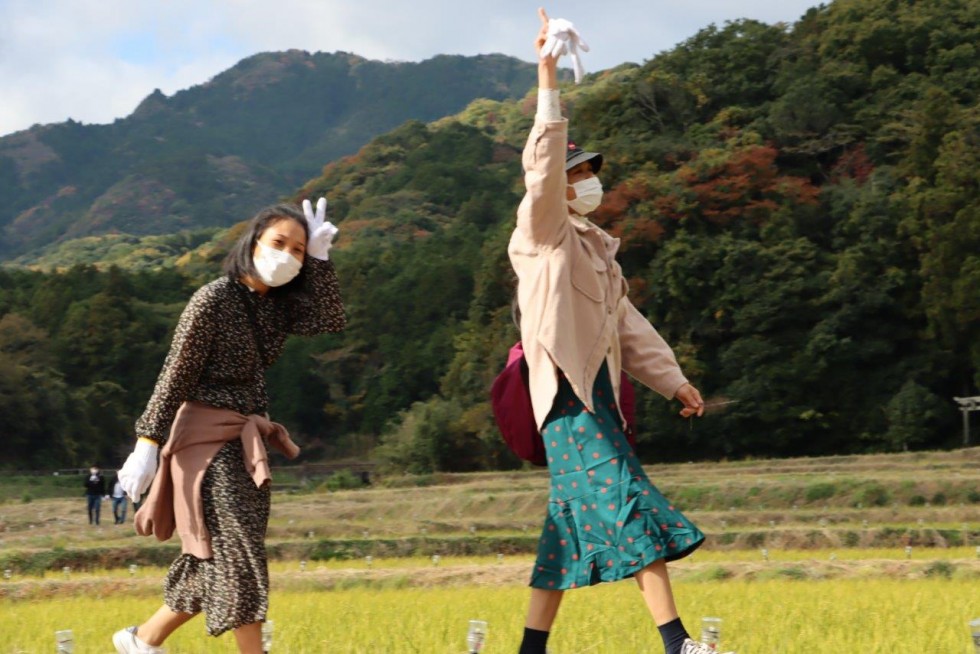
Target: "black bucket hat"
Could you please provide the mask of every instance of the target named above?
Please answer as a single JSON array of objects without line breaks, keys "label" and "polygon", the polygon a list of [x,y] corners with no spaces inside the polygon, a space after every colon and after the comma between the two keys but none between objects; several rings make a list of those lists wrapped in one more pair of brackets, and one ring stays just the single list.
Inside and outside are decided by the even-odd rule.
[{"label": "black bucket hat", "polygon": [[591,161],[593,173],[597,174],[601,168],[603,161],[603,157],[600,153],[584,151],[573,142],[569,141],[566,156],[565,168],[566,172],[576,165],[586,161]]}]

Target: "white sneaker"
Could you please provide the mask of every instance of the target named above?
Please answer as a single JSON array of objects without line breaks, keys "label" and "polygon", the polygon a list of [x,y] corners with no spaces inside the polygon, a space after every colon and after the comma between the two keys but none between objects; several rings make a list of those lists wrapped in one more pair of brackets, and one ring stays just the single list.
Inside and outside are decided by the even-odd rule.
[{"label": "white sneaker", "polygon": [[[683,642],[681,650],[681,654],[719,654],[716,650],[707,645],[688,638]],[[734,652],[729,652],[725,654],[734,654]]]},{"label": "white sneaker", "polygon": [[137,626],[131,626],[116,632],[113,636],[112,640],[116,649],[119,654],[165,654],[165,649],[161,647],[157,647],[146,644],[136,636]]}]

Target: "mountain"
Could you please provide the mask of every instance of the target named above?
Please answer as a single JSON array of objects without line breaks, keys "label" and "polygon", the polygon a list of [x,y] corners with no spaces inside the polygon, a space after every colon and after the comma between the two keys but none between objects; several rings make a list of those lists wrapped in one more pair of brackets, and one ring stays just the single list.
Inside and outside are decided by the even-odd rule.
[{"label": "mountain", "polygon": [[[633,301],[673,347],[683,368],[715,407],[704,420],[679,421],[676,406],[642,388],[638,395],[640,451],[657,459],[830,453],[954,446],[962,442],[953,396],[977,395],[980,379],[980,66],[973,54],[980,35],[980,4],[967,0],[923,4],[883,0],[840,0],[810,11],[792,27],[747,20],[711,27],[643,64],[597,73],[561,92],[572,140],[606,156],[600,177],[606,193],[592,220],[620,239],[619,256]],[[333,162],[296,197],[332,192],[335,222],[341,227],[337,261],[349,307],[349,330],[307,361],[293,359],[273,375],[285,387],[298,368],[330,389],[323,414],[306,429],[382,434],[378,456],[405,470],[470,469],[500,465],[502,445],[489,411],[488,388],[517,337],[509,309],[515,281],[505,252],[520,196],[520,150],[531,125],[535,105],[530,97],[522,101],[476,101],[460,114],[428,125],[407,124],[371,142],[356,155]],[[300,416],[298,395],[289,391],[277,408]]]},{"label": "mountain", "polygon": [[[791,27],[744,20],[712,27],[646,62],[589,75],[581,85],[563,85],[562,100],[575,142],[605,155],[601,178],[606,194],[593,219],[621,241],[618,256],[634,303],[671,344],[682,366],[713,407],[702,419],[681,421],[678,406],[640,387],[637,394],[639,453],[647,462],[957,447],[964,442],[955,397],[980,395],[980,68],[974,55],[980,36],[980,5],[973,0],[915,3],[893,0],[839,0],[811,11]],[[478,99],[457,114],[429,122],[409,120],[331,163],[290,192],[289,199],[327,194],[339,235],[333,251],[349,321],[344,333],[288,340],[283,357],[267,374],[272,414],[304,443],[305,456],[373,456],[402,470],[462,470],[515,465],[493,424],[487,392],[517,335],[510,313],[514,282],[506,251],[522,189],[520,152],[533,120],[535,99],[529,94],[517,99]],[[194,287],[217,274],[219,259],[241,226],[139,239],[124,235],[79,240],[62,254],[103,256],[128,268],[77,266],[60,273],[0,268],[0,462],[110,461],[130,445],[132,424],[149,396],[176,318]]]},{"label": "mountain", "polygon": [[522,97],[536,81],[536,66],[502,55],[440,56],[418,63],[384,63],[341,52],[329,54],[292,51],[253,55],[205,83],[167,97],[158,90],[145,98],[131,115],[108,125],[84,125],[74,121],[40,126],[0,138],[0,258],[7,258],[73,239],[102,234],[155,235],[202,228],[226,227],[246,218],[259,207],[275,201],[320,171],[324,164],[355,151],[373,137],[411,119],[428,122],[459,111],[476,98],[504,99]]}]

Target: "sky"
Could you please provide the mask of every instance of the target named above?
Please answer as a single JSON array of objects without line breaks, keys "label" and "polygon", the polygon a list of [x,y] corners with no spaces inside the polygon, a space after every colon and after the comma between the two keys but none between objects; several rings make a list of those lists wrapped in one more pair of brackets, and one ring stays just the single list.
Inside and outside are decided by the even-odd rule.
[{"label": "sky", "polygon": [[245,57],[261,52],[294,49],[329,52],[344,51],[379,60],[420,61],[439,54],[504,53],[533,62],[533,40],[539,25],[536,8],[543,5],[551,17],[572,20],[592,50],[582,56],[586,72],[595,72],[627,61],[640,63],[694,35],[701,28],[742,17],[770,23],[795,23],[817,0],[555,0],[410,0],[0,0],[0,135],[71,118],[82,123],[107,123],[131,113],[142,99],[158,88],[167,95],[205,82]]}]

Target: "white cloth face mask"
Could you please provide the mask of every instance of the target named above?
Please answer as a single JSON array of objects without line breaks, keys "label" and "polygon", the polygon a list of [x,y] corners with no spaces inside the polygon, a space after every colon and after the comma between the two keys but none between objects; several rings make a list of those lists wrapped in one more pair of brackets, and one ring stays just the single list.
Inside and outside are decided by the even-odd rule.
[{"label": "white cloth face mask", "polygon": [[569,207],[577,214],[583,216],[593,211],[600,205],[603,194],[603,189],[600,181],[597,177],[593,176],[571,184],[575,192],[576,198],[568,201]]},{"label": "white cloth face mask", "polygon": [[253,257],[255,268],[261,281],[268,286],[273,287],[281,286],[289,282],[298,275],[303,263],[287,252],[266,246],[260,242],[257,242],[257,250]]}]

